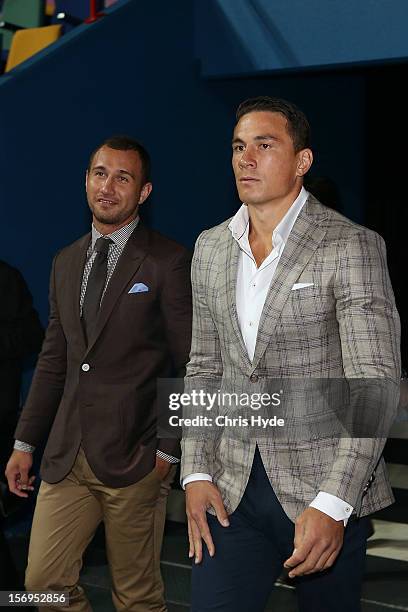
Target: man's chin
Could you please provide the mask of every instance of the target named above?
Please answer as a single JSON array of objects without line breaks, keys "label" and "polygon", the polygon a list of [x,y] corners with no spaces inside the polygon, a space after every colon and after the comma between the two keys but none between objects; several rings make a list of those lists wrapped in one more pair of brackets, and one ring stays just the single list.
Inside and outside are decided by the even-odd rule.
[{"label": "man's chin", "polygon": [[238,191],[238,196],[241,202],[248,204],[254,204],[263,203],[264,199],[261,195],[255,194],[253,189],[252,193],[249,189],[246,189],[248,190],[242,189]]},{"label": "man's chin", "polygon": [[95,220],[101,224],[106,225],[117,225],[123,222],[124,218],[123,220],[121,216],[105,215],[97,214],[93,213],[93,216]]}]

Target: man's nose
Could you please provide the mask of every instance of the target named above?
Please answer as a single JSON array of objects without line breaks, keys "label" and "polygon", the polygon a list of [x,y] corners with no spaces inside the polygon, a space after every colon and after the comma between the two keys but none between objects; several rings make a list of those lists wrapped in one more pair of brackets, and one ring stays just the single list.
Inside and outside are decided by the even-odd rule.
[{"label": "man's nose", "polygon": [[112,193],[114,190],[114,181],[113,177],[109,176],[107,176],[105,180],[103,182],[101,188],[101,192],[106,194],[108,193]]},{"label": "man's nose", "polygon": [[252,167],[256,166],[256,161],[254,157],[249,149],[245,149],[247,150],[243,151],[242,155],[239,161],[239,166],[242,168],[248,167]]}]

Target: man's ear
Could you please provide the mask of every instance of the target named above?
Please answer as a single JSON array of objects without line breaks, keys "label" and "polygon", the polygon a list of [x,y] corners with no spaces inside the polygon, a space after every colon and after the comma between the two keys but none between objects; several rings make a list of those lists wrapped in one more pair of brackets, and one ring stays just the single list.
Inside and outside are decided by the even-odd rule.
[{"label": "man's ear", "polygon": [[151,192],[153,187],[151,182],[147,182],[142,187],[139,199],[139,205],[143,203],[149,196]]},{"label": "man's ear", "polygon": [[298,157],[297,172],[297,176],[303,177],[309,170],[313,162],[313,154],[311,150],[307,148],[300,151],[299,150]]},{"label": "man's ear", "polygon": [[86,171],[85,185],[87,191],[88,178],[89,176],[89,171],[87,170]]}]

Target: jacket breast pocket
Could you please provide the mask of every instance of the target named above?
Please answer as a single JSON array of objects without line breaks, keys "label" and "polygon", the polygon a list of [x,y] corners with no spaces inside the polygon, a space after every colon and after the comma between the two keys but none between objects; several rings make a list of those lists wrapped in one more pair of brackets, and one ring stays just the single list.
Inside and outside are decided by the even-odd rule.
[{"label": "jacket breast pocket", "polygon": [[132,304],[136,304],[145,302],[154,301],[154,300],[156,296],[156,292],[150,291],[146,292],[134,293],[127,293],[125,298],[128,303],[132,305]]},{"label": "jacket breast pocket", "polygon": [[160,309],[160,302],[158,292],[152,290],[148,292],[133,293],[127,293],[123,294],[118,302],[118,307],[117,311],[122,320],[129,325],[136,326],[140,329],[141,326],[151,325],[153,319],[161,319],[158,316]]},{"label": "jacket breast pocket", "polygon": [[158,291],[156,286],[151,283],[137,282],[132,280],[129,284],[122,296],[122,300],[127,306],[132,307],[136,307],[140,304],[151,303],[155,301],[158,295]]},{"label": "jacket breast pocket", "polygon": [[327,320],[335,317],[335,298],[331,287],[319,286],[313,285],[292,289],[282,313],[282,320],[288,323],[297,323],[304,324],[310,322],[328,321]]}]

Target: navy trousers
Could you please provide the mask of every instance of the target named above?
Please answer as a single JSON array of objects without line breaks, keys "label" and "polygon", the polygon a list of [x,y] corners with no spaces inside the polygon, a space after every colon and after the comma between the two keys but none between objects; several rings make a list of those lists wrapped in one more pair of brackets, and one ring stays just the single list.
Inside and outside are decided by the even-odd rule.
[{"label": "navy trousers", "polygon": [[[282,572],[284,562],[293,552],[294,525],[284,512],[268,480],[258,449],[256,449],[251,475],[244,495],[236,511],[229,517],[230,526],[224,529],[214,516],[207,514],[210,529],[216,549],[215,556],[211,558],[204,543],[202,564],[193,564],[192,581],[191,612],[263,612],[275,582]],[[356,519],[352,517],[346,527],[343,547],[334,565],[326,571],[294,579],[300,612],[359,612],[362,580],[364,570],[368,519]]]}]

